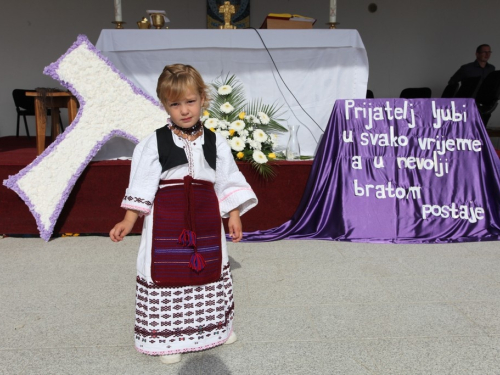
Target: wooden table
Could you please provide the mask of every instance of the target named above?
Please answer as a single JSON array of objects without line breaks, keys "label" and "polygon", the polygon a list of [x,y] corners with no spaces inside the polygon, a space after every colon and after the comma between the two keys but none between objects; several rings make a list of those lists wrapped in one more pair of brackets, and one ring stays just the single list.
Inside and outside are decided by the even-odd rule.
[{"label": "wooden table", "polygon": [[35,97],[36,138],[37,154],[38,156],[45,150],[45,142],[47,109],[51,109],[52,137],[52,142],[60,133],[60,126],[59,122],[60,116],[60,108],[68,108],[68,113],[69,125],[75,118],[77,113],[78,101],[70,92],[47,92],[43,93],[39,92],[27,92],[25,96],[30,96]]}]

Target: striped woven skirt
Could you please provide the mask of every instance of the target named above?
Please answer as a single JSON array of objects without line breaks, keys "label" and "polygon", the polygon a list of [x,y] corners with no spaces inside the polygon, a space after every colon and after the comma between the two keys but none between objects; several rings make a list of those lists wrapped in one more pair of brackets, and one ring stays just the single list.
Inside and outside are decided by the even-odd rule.
[{"label": "striped woven skirt", "polygon": [[[185,229],[193,231],[196,235],[196,249],[204,258],[205,268],[212,267],[213,256],[210,252],[210,248],[221,247],[221,222],[217,199],[210,183],[197,183],[195,179],[188,182],[191,186],[186,189],[185,181],[179,179],[180,183],[159,190],[161,199],[155,199],[152,228],[151,279],[138,275],[136,283],[136,301],[135,346],[138,351],[151,355],[162,355],[204,350],[224,343],[231,333],[234,313],[234,306],[231,275],[229,263],[222,265],[222,257],[218,260],[215,279],[200,283],[199,275],[206,269],[198,273],[187,265],[194,251],[194,243],[178,244],[187,237],[179,238],[179,234]],[[154,248],[163,250],[159,255],[165,255],[171,248],[185,255],[181,260],[184,269],[179,274],[189,271],[195,277],[186,280],[175,276],[178,266],[166,265],[173,268],[172,274],[163,266],[158,270],[175,282],[173,286],[157,285],[158,268],[153,266],[154,259],[169,262],[172,258],[163,258],[154,254]],[[163,221],[162,225],[155,226],[159,221]],[[181,279],[180,285],[174,285]]]}]

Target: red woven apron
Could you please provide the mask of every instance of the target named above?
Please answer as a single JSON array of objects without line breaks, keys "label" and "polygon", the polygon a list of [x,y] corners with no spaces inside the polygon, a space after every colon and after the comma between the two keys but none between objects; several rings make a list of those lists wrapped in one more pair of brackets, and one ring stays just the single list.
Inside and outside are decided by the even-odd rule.
[{"label": "red woven apron", "polygon": [[156,195],[154,203],[152,253],[151,275],[153,282],[159,286],[174,287],[193,285],[202,285],[220,280],[222,260],[221,239],[221,220],[218,200],[211,182],[199,180],[187,176],[182,180],[161,180],[159,185],[168,185],[159,189]]}]

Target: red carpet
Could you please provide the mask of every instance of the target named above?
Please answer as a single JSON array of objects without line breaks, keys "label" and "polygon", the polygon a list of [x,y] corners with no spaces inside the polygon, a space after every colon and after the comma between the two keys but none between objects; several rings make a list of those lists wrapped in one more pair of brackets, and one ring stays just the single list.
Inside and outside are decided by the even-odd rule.
[{"label": "red carpet", "polygon": [[[115,223],[123,218],[124,210],[119,207],[129,180],[130,161],[113,160],[90,163],[76,184],[66,203],[55,227],[54,234],[71,233],[108,233]],[[250,211],[242,217],[244,231],[252,231],[272,228],[280,225],[290,219],[299,203],[305,188],[313,161],[293,162],[276,162],[278,175],[273,182],[265,183],[260,180],[248,164],[238,163],[240,169],[254,190],[259,200],[258,206]],[[28,208],[18,195],[1,184],[0,189],[0,234],[38,234],[36,223]],[[0,177],[1,181],[17,173],[36,158],[35,138],[13,137],[0,137]],[[142,219],[134,228],[134,233],[141,233]]]}]

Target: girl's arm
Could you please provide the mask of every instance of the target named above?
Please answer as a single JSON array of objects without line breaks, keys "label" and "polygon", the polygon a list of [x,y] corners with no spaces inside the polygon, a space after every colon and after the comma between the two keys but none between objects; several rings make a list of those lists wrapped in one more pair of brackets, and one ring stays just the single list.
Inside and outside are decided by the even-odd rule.
[{"label": "girl's arm", "polygon": [[116,224],[109,234],[110,237],[113,242],[118,242],[122,240],[126,235],[130,233],[139,215],[138,211],[131,210],[127,210],[124,219],[120,222]]},{"label": "girl's arm", "polygon": [[235,209],[229,212],[229,217],[228,224],[229,236],[232,238],[232,242],[239,242],[242,238],[242,224],[241,222],[239,209]]},{"label": "girl's arm", "polygon": [[229,213],[236,208],[238,209],[238,216],[242,215],[257,204],[257,198],[243,175],[239,170],[234,160],[230,147],[227,142],[223,137],[216,133],[217,151],[217,159],[216,176],[214,188],[218,198],[221,215],[223,218],[230,217]]}]

